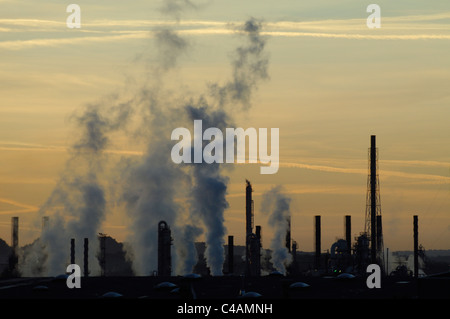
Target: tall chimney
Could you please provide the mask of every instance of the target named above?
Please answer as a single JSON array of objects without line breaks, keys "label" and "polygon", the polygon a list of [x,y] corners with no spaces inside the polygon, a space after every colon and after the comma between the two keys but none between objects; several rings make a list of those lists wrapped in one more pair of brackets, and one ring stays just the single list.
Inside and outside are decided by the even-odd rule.
[{"label": "tall chimney", "polygon": [[260,242],[262,238],[261,226],[259,225],[257,227],[256,225],[255,231],[256,237]]},{"label": "tall chimney", "polygon": [[413,217],[413,228],[414,236],[413,234],[414,244],[414,275],[417,279],[418,277],[418,268],[419,270],[418,263],[418,217],[419,216],[415,215]]},{"label": "tall chimney", "polygon": [[296,268],[297,264],[297,243],[298,242],[294,241],[292,243],[292,251],[293,259],[293,263]]},{"label": "tall chimney", "polygon": [[250,182],[246,179],[246,232],[245,236],[246,240],[246,263],[245,272],[247,275],[251,275],[251,241],[253,229],[253,208],[252,191],[252,187]]},{"label": "tall chimney", "polygon": [[247,183],[246,190],[246,236],[252,234],[253,230],[253,207],[252,192],[252,188],[251,184],[247,179],[246,182]]},{"label": "tall chimney", "polygon": [[377,188],[377,167],[376,162],[377,164],[376,149],[376,136],[372,134],[371,138],[370,159],[370,197],[371,217],[370,215],[371,221],[371,260],[373,264],[377,264],[377,242],[378,244],[377,237],[376,219],[377,205],[377,196],[376,192]]},{"label": "tall chimney", "polygon": [[347,245],[347,250],[350,255],[351,253],[351,217],[350,215],[346,215],[345,218],[345,238]]},{"label": "tall chimney", "polygon": [[158,225],[158,276],[171,276],[172,270],[171,250],[172,240],[170,227],[168,225],[165,221],[160,221]]},{"label": "tall chimney", "polygon": [[106,243],[107,235],[102,233],[99,233],[100,247],[100,255],[99,262],[101,270],[101,277],[106,276]]},{"label": "tall chimney", "polygon": [[260,276],[261,274],[261,262],[260,264],[261,256],[261,247],[262,237],[261,226],[257,225],[255,230],[255,234],[252,234],[248,237],[250,237],[250,270],[249,275],[252,276]]},{"label": "tall chimney", "polygon": [[16,255],[18,251],[19,226],[19,217],[12,217],[11,220],[12,225],[11,236],[11,246],[13,250],[13,251]]},{"label": "tall chimney", "polygon": [[319,269],[320,265],[321,247],[321,217],[322,216],[319,215],[315,216],[315,269]]},{"label": "tall chimney", "polygon": [[229,237],[228,235],[228,273],[231,274],[234,272],[234,238],[231,234]]},{"label": "tall chimney", "polygon": [[88,264],[88,247],[89,243],[88,238],[84,238],[84,276],[87,277],[88,277],[89,273]]},{"label": "tall chimney", "polygon": [[287,223],[286,240],[286,249],[287,247],[289,254],[291,251],[291,216],[288,216],[287,219]]},{"label": "tall chimney", "polygon": [[71,264],[75,264],[75,240],[73,237],[71,240]]},{"label": "tall chimney", "polygon": [[10,261],[10,269],[12,273],[14,276],[18,275],[18,261],[19,233],[19,217],[12,217],[11,222],[12,222],[11,237],[12,257]]}]

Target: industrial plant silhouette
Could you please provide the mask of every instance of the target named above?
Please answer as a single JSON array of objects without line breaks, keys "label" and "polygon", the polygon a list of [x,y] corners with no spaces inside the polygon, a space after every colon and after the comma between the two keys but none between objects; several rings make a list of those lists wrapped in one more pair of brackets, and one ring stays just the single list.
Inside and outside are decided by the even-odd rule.
[{"label": "industrial plant silhouette", "polygon": [[[19,217],[12,217],[11,248],[0,240],[0,250],[3,266],[0,282],[0,299],[59,298],[65,299],[78,298],[86,299],[97,298],[200,299],[258,298],[277,299],[370,299],[374,298],[389,299],[403,299],[432,298],[445,299],[450,297],[450,273],[429,268],[430,274],[421,275],[419,271],[419,258],[422,262],[422,268],[426,267],[426,257],[423,249],[419,244],[419,220],[417,215],[412,216],[414,268],[410,270],[402,263],[393,271],[389,271],[384,250],[376,138],[373,134],[369,151],[369,170],[367,182],[367,198],[364,230],[352,241],[351,215],[343,216],[345,237],[337,240],[325,254],[321,242],[321,216],[314,216],[314,227],[315,251],[311,253],[297,251],[297,243],[291,239],[291,217],[286,215],[283,248],[291,258],[284,265],[286,269],[278,269],[270,257],[274,252],[262,247],[262,227],[254,224],[253,185],[246,179],[245,188],[245,246],[234,246],[234,235],[228,235],[228,242],[223,249],[226,253],[222,276],[213,276],[205,260],[206,243],[196,242],[196,248],[198,259],[192,273],[179,276],[174,275],[172,268],[172,252],[173,240],[170,225],[162,219],[155,230],[158,245],[157,254],[157,270],[145,276],[134,276],[130,261],[126,259],[122,244],[105,234],[99,233],[98,237],[100,249],[99,253],[90,251],[88,237],[78,244],[74,238],[66,245],[70,251],[70,264],[79,264],[82,269],[81,288],[69,289],[66,284],[69,273],[53,277],[22,277],[20,273],[20,249],[27,250],[27,245],[19,249]],[[366,282],[369,275],[367,266],[377,264],[381,270],[381,288],[369,288]],[[100,276],[92,276],[89,267],[89,254],[95,254],[101,269]],[[75,256],[75,245],[83,245],[84,256]],[[43,230],[48,227],[49,217],[45,216],[42,221]],[[45,255],[36,257],[45,259]]]}]

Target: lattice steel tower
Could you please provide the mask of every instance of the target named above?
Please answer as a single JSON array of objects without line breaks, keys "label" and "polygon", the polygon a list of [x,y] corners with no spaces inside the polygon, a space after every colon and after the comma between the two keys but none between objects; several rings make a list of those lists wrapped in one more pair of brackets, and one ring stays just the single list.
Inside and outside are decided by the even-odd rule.
[{"label": "lattice steel tower", "polygon": [[370,261],[379,265],[383,270],[384,260],[384,255],[382,225],[381,212],[380,191],[378,169],[378,150],[376,147],[376,135],[371,135],[371,146],[369,149],[369,172],[367,182],[366,210],[365,219],[365,232],[370,240],[371,249],[370,250]]}]

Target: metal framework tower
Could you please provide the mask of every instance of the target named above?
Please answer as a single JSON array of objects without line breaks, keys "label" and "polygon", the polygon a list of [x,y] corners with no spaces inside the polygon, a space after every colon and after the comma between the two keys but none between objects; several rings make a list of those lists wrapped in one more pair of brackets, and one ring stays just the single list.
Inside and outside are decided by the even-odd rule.
[{"label": "metal framework tower", "polygon": [[365,232],[370,240],[371,249],[370,250],[370,257],[371,263],[375,263],[379,265],[383,268],[384,262],[384,254],[381,215],[381,208],[380,193],[378,169],[378,150],[376,146],[376,135],[371,135],[371,146],[369,149],[369,172],[367,182],[366,210],[365,217]]}]

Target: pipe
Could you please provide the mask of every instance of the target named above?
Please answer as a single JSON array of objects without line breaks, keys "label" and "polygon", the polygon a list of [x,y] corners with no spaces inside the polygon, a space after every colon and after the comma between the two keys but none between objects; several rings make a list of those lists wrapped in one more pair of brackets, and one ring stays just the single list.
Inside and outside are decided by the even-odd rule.
[{"label": "pipe", "polygon": [[75,240],[73,237],[71,240],[71,264],[75,264]]},{"label": "pipe", "polygon": [[371,138],[370,159],[370,191],[371,201],[370,200],[371,209],[371,260],[373,264],[377,263],[377,232],[376,223],[377,201],[376,191],[377,187],[377,182],[376,147],[376,136],[372,134]]},{"label": "pipe", "polygon": [[89,273],[88,264],[88,249],[89,243],[88,238],[84,238],[84,276],[87,277],[88,277]]},{"label": "pipe", "polygon": [[347,250],[350,255],[351,253],[351,216],[347,215],[345,217],[345,237],[347,244]]},{"label": "pipe", "polygon": [[414,236],[413,234],[414,244],[414,277],[417,278],[418,278],[418,234],[418,217],[419,216],[415,215],[413,217],[413,228]]},{"label": "pipe", "polygon": [[315,216],[315,269],[319,269],[320,265],[321,245],[321,217],[322,216],[319,215]]},{"label": "pipe", "polygon": [[234,272],[234,237],[230,235],[229,237],[228,235],[228,273],[231,274]]}]

